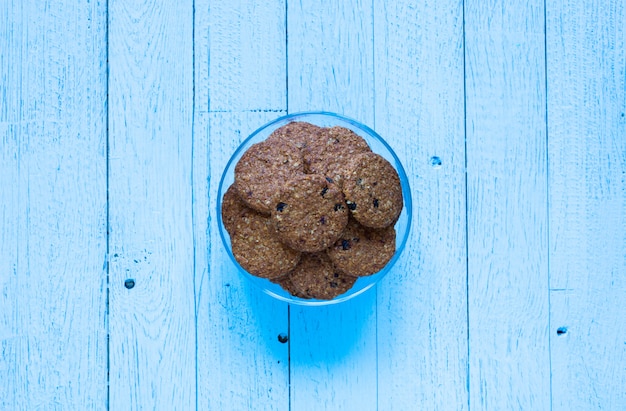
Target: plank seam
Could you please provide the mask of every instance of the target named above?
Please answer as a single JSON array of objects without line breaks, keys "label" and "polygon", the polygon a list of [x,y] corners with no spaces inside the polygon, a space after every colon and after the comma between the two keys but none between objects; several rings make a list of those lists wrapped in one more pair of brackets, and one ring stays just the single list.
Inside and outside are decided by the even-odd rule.
[{"label": "plank seam", "polygon": [[[196,83],[195,79],[196,75],[196,44],[195,40],[196,12],[195,0],[192,0],[192,25],[191,30],[192,34],[192,79],[191,77],[192,85],[191,132],[191,166],[190,170],[191,178],[191,216],[192,228],[196,226],[195,200],[195,182],[194,178],[195,170],[194,154],[195,150],[196,94]],[[198,300],[196,284],[197,270],[197,239],[195,233],[192,237],[193,278],[194,314],[194,326],[195,330],[194,334],[195,346],[195,409],[198,410],[198,381],[199,377],[198,356]]]},{"label": "plank seam", "polygon": [[[288,89],[289,83],[289,69],[288,46],[288,0],[285,0],[284,18],[285,32],[285,110],[266,110],[262,112],[284,112],[285,114],[289,114],[289,93]],[[287,369],[288,373],[288,410],[292,411],[292,386],[291,382],[292,378],[291,355],[292,338],[291,331],[291,321],[290,312],[291,304],[287,304],[287,333],[288,337],[287,352],[287,361],[288,365]],[[255,109],[250,112],[257,112]]]},{"label": "plank seam", "polygon": [[463,37],[462,41],[463,53],[463,109],[464,120],[463,122],[464,142],[464,155],[465,199],[465,250],[466,254],[465,258],[466,268],[466,321],[467,343],[466,387],[467,395],[467,403],[468,411],[471,411],[470,374],[470,313],[469,282],[469,231],[468,227],[469,223],[468,216],[469,212],[468,207],[468,166],[467,143],[467,79],[466,60],[467,56],[466,45],[466,31],[465,0],[462,1],[462,27]]},{"label": "plank seam", "polygon": [[229,114],[236,113],[285,113],[288,111],[284,109],[248,109],[246,110],[216,110],[198,111],[195,113],[199,114],[203,114],[224,113],[231,113]]},{"label": "plank seam", "polygon": [[290,310],[291,304],[287,304],[287,328],[288,342],[287,346],[288,354],[288,410],[291,411],[292,407],[291,400],[291,340],[292,342],[291,333],[291,327]]},{"label": "plank seam", "polygon": [[550,243],[550,183],[549,152],[549,144],[548,107],[548,76],[547,29],[547,1],[544,0],[543,4],[544,8],[544,64],[545,114],[545,124],[546,178],[546,239],[547,253],[546,257],[547,271],[547,281],[548,323],[548,344],[549,366],[549,372],[550,378],[549,382],[550,410],[553,410],[553,394],[552,371],[552,353],[551,349],[552,329],[551,315],[552,311],[551,306],[551,294],[550,289],[551,285],[550,274],[551,270],[550,257],[551,252]]},{"label": "plank seam", "polygon": [[109,109],[110,69],[109,63],[110,47],[109,39],[110,27],[110,1],[106,0],[105,7],[106,8],[105,15],[106,20],[105,25],[106,57],[106,98],[105,102],[106,106],[106,134],[105,138],[106,152],[105,168],[106,178],[106,254],[105,258],[106,264],[106,285],[105,308],[106,346],[106,402],[105,406],[106,410],[110,410],[110,350],[111,346],[110,341],[110,323],[109,319],[110,311],[110,266],[109,262],[110,244],[110,116]]}]

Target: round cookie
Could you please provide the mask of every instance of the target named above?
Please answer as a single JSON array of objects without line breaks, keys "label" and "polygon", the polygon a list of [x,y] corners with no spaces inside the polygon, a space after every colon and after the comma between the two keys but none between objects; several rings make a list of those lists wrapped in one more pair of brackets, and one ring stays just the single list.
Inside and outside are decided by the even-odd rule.
[{"label": "round cookie", "polygon": [[265,141],[253,145],[245,152],[238,162],[235,168],[235,186],[241,198],[247,206],[265,214],[270,214],[271,197],[285,181],[291,178],[295,175],[303,173],[304,169],[300,150],[294,145],[288,142],[280,144],[272,144]]},{"label": "round cookie", "polygon": [[319,139],[319,134],[324,130],[320,127],[307,122],[297,121],[296,122],[292,122],[280,127],[270,134],[266,141],[275,144],[282,144],[283,141],[287,141],[293,144],[301,150],[312,142]]},{"label": "round cookie", "polygon": [[365,227],[359,224],[354,218],[350,218],[347,226],[341,236],[327,251],[328,254],[333,264],[339,271],[348,275],[357,276],[367,276],[379,272],[389,261],[395,253],[395,247],[396,233],[394,227],[390,226],[382,229],[374,229]]},{"label": "round cookie", "polygon": [[344,197],[340,189],[328,179],[320,175],[300,175],[285,183],[274,199],[271,217],[278,236],[283,243],[292,248],[300,251],[313,252],[324,250],[336,241],[347,224],[349,214],[344,201]]},{"label": "round cookie", "polygon": [[366,152],[371,152],[370,148],[364,139],[352,131],[346,128],[338,126],[328,128],[324,128],[318,139],[308,144],[303,151],[303,157],[305,165],[305,172],[312,174],[321,174],[334,180],[340,185],[346,165],[355,155]]},{"label": "round cookie", "polygon": [[235,228],[231,238],[232,253],[239,264],[248,272],[259,277],[270,279],[279,278],[293,269],[300,260],[300,252],[287,247],[277,239],[271,226],[270,218],[252,210],[239,215],[235,222]]},{"label": "round cookie", "polygon": [[347,165],[343,187],[347,205],[355,219],[363,225],[372,228],[383,228],[395,223],[403,208],[403,201],[401,184],[397,172],[389,162],[380,155],[373,153],[361,153]]},{"label": "round cookie", "polygon": [[232,236],[235,231],[236,223],[244,213],[251,211],[241,199],[233,183],[223,195],[221,207],[222,221],[228,233]]},{"label": "round cookie", "polygon": [[289,275],[290,280],[297,291],[308,297],[318,299],[329,300],[349,290],[353,285],[357,277],[348,276],[337,271],[333,266],[327,254],[323,252],[320,253],[303,254],[300,262],[296,267]]},{"label": "round cookie", "polygon": [[289,275],[287,275],[271,281],[281,286],[284,290],[288,292],[293,296],[304,299],[308,299],[312,298],[298,291],[293,284]]}]

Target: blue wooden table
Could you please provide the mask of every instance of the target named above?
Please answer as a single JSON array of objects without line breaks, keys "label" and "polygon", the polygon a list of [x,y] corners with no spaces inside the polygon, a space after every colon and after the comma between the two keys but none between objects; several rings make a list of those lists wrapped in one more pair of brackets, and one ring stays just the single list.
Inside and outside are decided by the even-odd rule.
[{"label": "blue wooden table", "polygon": [[[0,410],[626,410],[626,4],[621,0],[363,0],[335,1],[185,0],[176,2],[127,0],[2,0],[0,6]],[[260,293],[232,270],[219,239],[215,209],[218,180],[227,160],[242,139],[264,123],[290,112],[326,109],[351,117],[377,130],[397,152],[409,175],[416,212],[407,250],[389,275],[374,289],[348,302],[323,308],[291,306]]]}]

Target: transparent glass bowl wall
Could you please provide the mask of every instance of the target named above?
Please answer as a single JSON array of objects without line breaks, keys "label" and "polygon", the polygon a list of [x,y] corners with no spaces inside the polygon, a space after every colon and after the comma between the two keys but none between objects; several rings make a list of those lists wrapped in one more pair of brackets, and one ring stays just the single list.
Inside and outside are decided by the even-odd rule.
[{"label": "transparent glass bowl wall", "polygon": [[[403,167],[396,155],[388,144],[378,134],[368,127],[348,118],[333,113],[323,112],[306,112],[293,114],[279,118],[263,126],[250,135],[238,148],[229,160],[223,173],[219,184],[217,196],[217,210],[219,233],[233,267],[262,291],[277,299],[291,303],[303,305],[324,305],[342,302],[361,294],[372,287],[384,276],[388,273],[404,250],[410,229],[412,218],[412,208],[411,193],[407,177]],[[395,226],[396,234],[396,253],[384,268],[374,275],[358,278],[353,287],[345,293],[331,300],[302,299],[291,295],[277,284],[270,281],[250,274],[240,266],[233,256],[231,249],[230,237],[223,224],[221,216],[221,208],[223,194],[234,181],[234,170],[237,163],[245,151],[254,144],[263,141],[276,129],[292,121],[304,121],[322,127],[341,126],[351,130],[366,140],[373,152],[382,156],[390,162],[397,171],[400,178],[403,193],[404,207]]]}]

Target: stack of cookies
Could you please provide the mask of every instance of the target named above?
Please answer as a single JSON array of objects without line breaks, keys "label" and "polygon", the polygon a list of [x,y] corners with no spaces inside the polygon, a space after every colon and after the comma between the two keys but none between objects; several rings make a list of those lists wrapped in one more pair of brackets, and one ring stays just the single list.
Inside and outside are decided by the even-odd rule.
[{"label": "stack of cookies", "polygon": [[292,295],[300,298],[329,300],[348,291],[359,277],[371,275],[381,270],[395,253],[395,224],[403,208],[402,190],[397,172],[387,160],[372,151],[364,139],[349,129],[341,127],[321,127],[305,122],[292,122],[275,130],[265,141],[252,145],[241,157],[235,168],[235,180],[225,193],[222,200],[222,216],[223,224],[230,236],[233,255],[242,267],[251,274],[278,283]]}]

